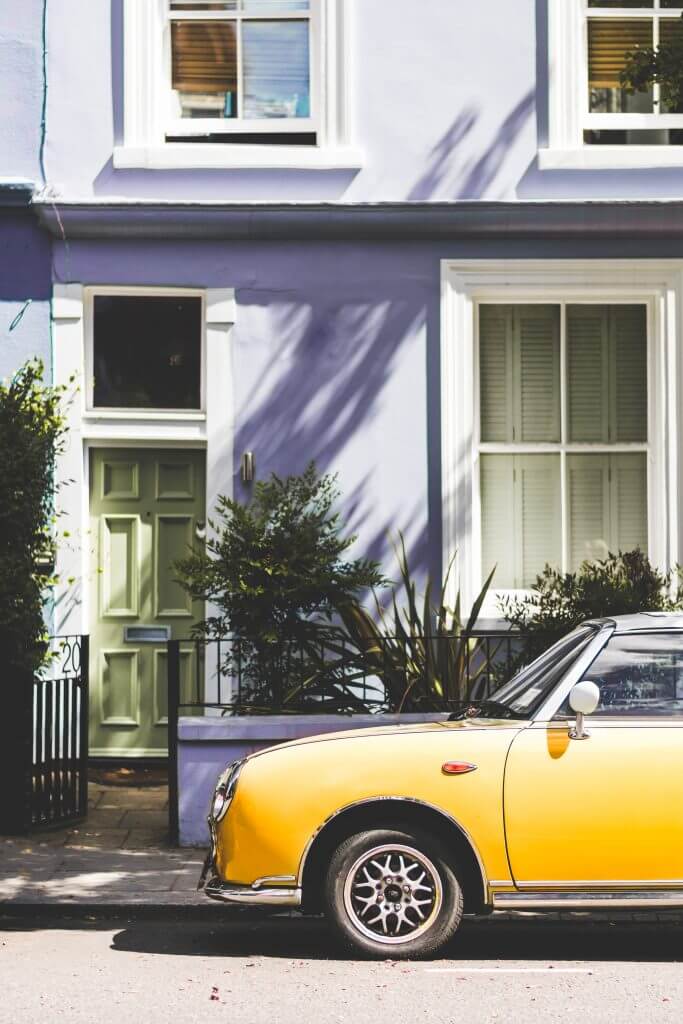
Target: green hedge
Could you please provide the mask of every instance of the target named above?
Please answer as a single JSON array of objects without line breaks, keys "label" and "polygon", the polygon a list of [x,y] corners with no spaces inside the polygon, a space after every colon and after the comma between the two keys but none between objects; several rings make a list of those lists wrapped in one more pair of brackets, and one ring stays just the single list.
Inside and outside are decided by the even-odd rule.
[{"label": "green hedge", "polygon": [[56,457],[64,440],[65,424],[61,411],[63,390],[43,384],[43,365],[38,361],[26,363],[8,382],[0,383],[0,645],[3,664],[2,678],[8,683],[35,671],[42,662],[45,634],[43,609],[45,588],[53,581],[50,570],[54,554],[53,527],[54,466]]}]

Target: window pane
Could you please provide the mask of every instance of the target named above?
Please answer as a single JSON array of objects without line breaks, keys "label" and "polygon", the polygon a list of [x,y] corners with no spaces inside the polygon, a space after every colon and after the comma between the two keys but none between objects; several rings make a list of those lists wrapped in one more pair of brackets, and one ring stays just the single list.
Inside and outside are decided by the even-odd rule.
[{"label": "window pane", "polygon": [[495,588],[520,588],[530,586],[547,563],[556,566],[561,563],[560,457],[555,455],[482,455],[481,460],[481,505],[482,573],[486,575],[496,566]]},{"label": "window pane", "polygon": [[[683,714],[683,635],[674,632],[613,636],[585,674],[585,678],[595,682],[600,690],[600,701],[596,714],[600,716],[624,717],[679,716]],[[559,712],[560,716],[574,717],[567,700]]]},{"label": "window pane", "polygon": [[569,439],[573,442],[645,442],[647,438],[647,317],[644,305],[569,305],[567,309],[567,367]]},{"label": "window pane", "polygon": [[178,92],[182,117],[198,117],[229,118],[237,116],[237,45],[235,24],[230,21],[197,21],[172,21],[172,88]]},{"label": "window pane", "polygon": [[553,442],[560,440],[560,312],[557,306],[535,305],[481,305],[479,317],[480,406],[481,441]]},{"label": "window pane", "polygon": [[244,117],[249,118],[310,118],[309,25],[308,21],[244,21],[243,26],[244,93]]},{"label": "window pane", "polygon": [[237,11],[238,0],[171,0],[171,9],[174,11],[199,11],[218,12]]},{"label": "window pane", "polygon": [[[662,47],[671,48],[670,52],[673,59],[680,61],[681,54],[683,51],[683,19],[679,17],[676,19],[662,19],[660,22],[660,43]],[[683,104],[665,104],[662,101],[662,112],[667,113],[679,113],[683,112]]]},{"label": "window pane", "polygon": [[591,112],[608,113],[648,113],[654,110],[651,91],[629,95],[620,87],[619,74],[625,65],[627,53],[641,47],[653,46],[653,24],[651,20],[610,18],[606,19],[588,19],[588,30],[589,108]]},{"label": "window pane", "polygon": [[96,407],[121,408],[200,409],[200,392],[202,312],[201,300],[197,297],[96,296],[94,302],[94,403]]},{"label": "window pane", "polygon": [[559,306],[515,306],[515,324],[519,348],[518,381],[516,388],[519,399],[519,425],[515,432],[515,440],[526,442],[551,442],[560,440],[560,332],[559,328],[560,316]]},{"label": "window pane", "polygon": [[569,547],[570,569],[575,572],[584,560],[592,561],[605,558],[609,552],[629,551],[638,548],[647,553],[647,466],[645,453],[568,455],[567,460]]},{"label": "window pane", "polygon": [[513,431],[512,400],[512,361],[513,357],[512,334],[512,310],[510,306],[487,305],[480,307],[479,357],[480,381],[480,406],[481,438],[483,442],[501,442],[512,441]]},{"label": "window pane", "polygon": [[276,14],[286,12],[307,12],[310,8],[310,4],[309,0],[242,0],[242,7],[245,12],[250,13],[271,13]]}]

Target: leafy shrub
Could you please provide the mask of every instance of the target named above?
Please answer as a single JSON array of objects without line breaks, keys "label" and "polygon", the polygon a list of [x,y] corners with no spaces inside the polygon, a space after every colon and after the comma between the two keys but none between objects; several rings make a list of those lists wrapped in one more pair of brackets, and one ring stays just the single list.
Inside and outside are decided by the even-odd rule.
[{"label": "leafy shrub", "polygon": [[332,510],[338,495],[335,476],[319,476],[312,462],[302,475],[257,482],[249,505],[221,496],[206,550],[196,551],[176,564],[179,580],[194,600],[210,602],[218,611],[199,625],[197,633],[207,638],[237,637],[238,645],[230,645],[224,672],[235,672],[237,657],[242,681],[248,685],[242,697],[254,706],[269,702],[273,692],[279,705],[300,699],[315,672],[311,657],[330,634],[334,613],[364,590],[384,584],[376,562],[366,559],[347,560],[345,556],[356,537],[343,535],[339,513]]},{"label": "leafy shrub", "polygon": [[608,555],[604,560],[583,563],[578,572],[563,574],[547,566],[534,583],[531,596],[525,600],[505,598],[500,601],[505,619],[527,637],[524,654],[524,661],[530,660],[585,620],[646,611],[673,610],[683,608],[683,592],[681,570],[677,567],[675,573],[663,573],[656,569],[642,551],[636,549],[629,552]]},{"label": "leafy shrub", "polygon": [[8,383],[0,383],[0,478],[2,489],[0,504],[0,647],[4,658],[3,675],[6,679],[25,677],[35,671],[43,661],[45,630],[43,612],[45,586],[53,580],[38,571],[40,561],[50,565],[54,551],[52,534],[55,458],[64,442],[65,424],[60,408],[64,390],[43,384],[43,365],[36,361],[27,363]]},{"label": "leafy shrub", "polygon": [[493,577],[492,571],[474,603],[466,623],[462,622],[459,592],[453,609],[446,606],[446,594],[455,559],[449,564],[436,608],[432,603],[432,581],[427,579],[423,601],[418,603],[416,585],[409,568],[403,535],[399,533],[399,541],[396,552],[406,604],[399,609],[397,590],[393,590],[390,613],[376,599],[376,618],[372,617],[358,601],[352,601],[339,609],[343,625],[337,652],[348,659],[346,678],[349,683],[375,677],[380,684],[386,700],[384,709],[391,712],[444,710],[448,702],[467,700],[490,677],[498,648],[488,648],[484,642],[462,636],[473,630]]},{"label": "leafy shrub", "polygon": [[660,101],[662,112],[680,112],[683,107],[683,33],[679,24],[678,31],[671,33],[669,39],[663,39],[657,47],[638,47],[626,55],[626,62],[620,74],[620,83],[627,93],[644,92],[657,82],[660,86]]}]

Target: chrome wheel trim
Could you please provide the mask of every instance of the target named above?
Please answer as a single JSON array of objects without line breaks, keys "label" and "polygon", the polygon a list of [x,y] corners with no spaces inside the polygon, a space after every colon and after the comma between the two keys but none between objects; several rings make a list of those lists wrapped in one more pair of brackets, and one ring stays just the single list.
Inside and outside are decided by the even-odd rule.
[{"label": "chrome wheel trim", "polygon": [[361,855],[348,871],[344,885],[344,908],[353,927],[365,937],[385,945],[398,945],[413,941],[432,927],[443,905],[443,885],[437,868],[425,854],[410,846],[391,843],[372,848]]}]

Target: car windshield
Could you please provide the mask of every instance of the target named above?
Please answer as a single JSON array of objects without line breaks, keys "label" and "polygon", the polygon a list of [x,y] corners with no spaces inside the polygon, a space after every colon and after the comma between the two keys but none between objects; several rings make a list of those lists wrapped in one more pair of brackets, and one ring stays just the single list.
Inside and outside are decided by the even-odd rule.
[{"label": "car windshield", "polygon": [[596,628],[592,626],[581,626],[556,643],[531,663],[524,667],[510,680],[493,693],[490,698],[472,704],[466,711],[453,717],[475,716],[479,717],[528,719],[542,703],[564,676],[574,661],[596,635]]}]

